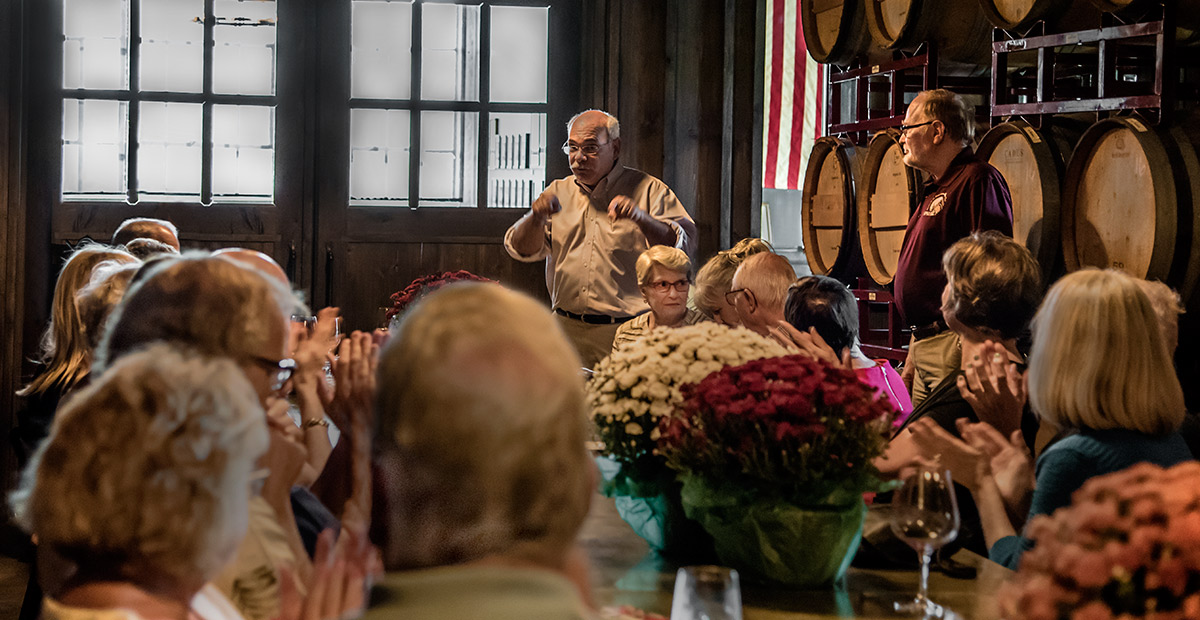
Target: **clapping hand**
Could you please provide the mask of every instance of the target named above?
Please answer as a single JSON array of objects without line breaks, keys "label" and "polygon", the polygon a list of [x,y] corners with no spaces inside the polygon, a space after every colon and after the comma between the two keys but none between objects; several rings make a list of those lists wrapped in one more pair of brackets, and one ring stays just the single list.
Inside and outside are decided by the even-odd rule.
[{"label": "clapping hand", "polygon": [[281,612],[278,620],[347,620],[361,616],[366,604],[370,580],[374,572],[375,554],[364,533],[351,528],[343,528],[343,534],[335,543],[332,529],[322,532],[318,539],[312,574],[309,579],[307,598],[300,595],[291,576],[281,569]]},{"label": "clapping hand", "polygon": [[852,362],[849,348],[844,349],[840,359],[836,353],[824,340],[814,328],[810,328],[807,333],[800,331],[786,321],[779,321],[769,335],[784,347],[816,360],[824,361],[833,366],[853,370]]},{"label": "clapping hand", "polygon": [[1023,520],[1028,513],[1035,481],[1033,460],[1020,429],[1012,432],[1007,440],[996,428],[984,422],[972,423],[960,418],[957,422],[960,434],[970,445],[984,454],[989,458],[991,471],[1011,519],[1016,522]]},{"label": "clapping hand", "polygon": [[991,475],[990,460],[981,450],[956,437],[928,418],[921,418],[908,426],[914,441],[920,450],[923,460],[936,462],[939,466],[950,470],[954,480],[974,492],[986,477]]},{"label": "clapping hand", "polygon": [[992,425],[1004,435],[1019,429],[1027,395],[1025,376],[1018,372],[1015,364],[1009,360],[1007,351],[1003,345],[989,340],[984,343],[980,358],[966,364],[962,376],[957,379],[957,387],[964,400],[972,407],[979,419]]}]

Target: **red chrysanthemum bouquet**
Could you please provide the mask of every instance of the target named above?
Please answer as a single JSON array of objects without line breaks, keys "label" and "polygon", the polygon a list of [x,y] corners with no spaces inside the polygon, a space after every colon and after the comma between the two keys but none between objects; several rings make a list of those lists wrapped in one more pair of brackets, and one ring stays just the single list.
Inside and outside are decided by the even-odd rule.
[{"label": "red chrysanthemum bouquet", "polygon": [[1023,554],[1018,574],[1011,583],[1005,585],[998,596],[1006,617],[1015,620],[1133,620],[1142,619],[1169,620],[1200,619],[1200,463],[1192,461],[1167,469],[1144,463],[1114,474],[1093,478],[1074,494],[1072,505],[1047,516],[1034,517],[1027,531],[1035,546]]},{"label": "red chrysanthemum bouquet", "polygon": [[683,481],[683,503],[689,517],[698,520],[714,538],[720,559],[759,580],[797,585],[827,584],[843,575],[857,546],[865,514],[862,493],[880,489],[880,474],[871,461],[883,453],[895,411],[851,372],[798,355],[760,360],[715,372],[697,384],[683,388],[685,397],[677,415],[661,420],[659,450]]},{"label": "red chrysanthemum bouquet", "polygon": [[471,281],[494,282],[494,281],[474,274],[464,269],[452,272],[441,272],[420,277],[415,279],[403,289],[391,295],[390,299],[393,303],[392,307],[385,313],[385,324],[390,325],[394,318],[410,306],[434,291],[453,283],[463,281]]}]

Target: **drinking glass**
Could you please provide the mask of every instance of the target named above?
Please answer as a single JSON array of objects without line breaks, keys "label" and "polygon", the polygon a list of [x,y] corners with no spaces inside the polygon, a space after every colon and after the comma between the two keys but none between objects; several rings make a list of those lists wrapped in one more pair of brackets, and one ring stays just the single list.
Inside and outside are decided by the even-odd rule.
[{"label": "drinking glass", "polygon": [[690,566],[680,568],[677,573],[670,620],[742,620],[742,611],[739,578],[736,570],[715,566]]},{"label": "drinking glass", "polygon": [[928,599],[928,578],[933,551],[956,538],[960,525],[960,518],[953,484],[949,470],[921,468],[903,481],[901,486],[894,494],[890,519],[890,524],[895,534],[916,550],[921,560],[921,569],[919,590],[915,599],[897,602],[893,605],[896,611],[907,614],[918,614],[927,618],[939,618],[952,617],[954,613]]}]

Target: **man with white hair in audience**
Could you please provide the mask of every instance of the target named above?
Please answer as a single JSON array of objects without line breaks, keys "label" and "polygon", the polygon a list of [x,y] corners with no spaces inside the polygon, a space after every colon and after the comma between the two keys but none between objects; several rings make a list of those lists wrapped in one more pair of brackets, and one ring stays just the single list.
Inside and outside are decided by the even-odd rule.
[{"label": "man with white hair in audience", "polygon": [[270,424],[270,447],[259,463],[270,471],[261,494],[251,499],[249,529],[233,563],[218,575],[215,583],[249,620],[265,620],[277,617],[280,607],[280,568],[291,571],[300,585],[307,582],[312,568],[301,542],[290,501],[290,492],[305,462],[305,449],[288,436],[291,431],[279,421],[290,423],[285,414],[287,402],[277,396],[295,365],[286,355],[289,316],[298,303],[291,291],[278,282],[229,259],[199,252],[165,260],[132,286],[113,315],[97,353],[96,365],[100,371],[123,355],[161,340],[206,354],[234,359],[253,387]]},{"label": "man with white hair in audience", "polygon": [[784,319],[784,308],[789,287],[796,279],[795,272],[787,258],[772,252],[762,252],[749,257],[737,268],[732,281],[732,289],[726,293],[726,301],[735,308],[742,325],[764,336],[770,336]]},{"label": "man with white hair in audience", "polygon": [[365,617],[416,620],[483,617],[494,619],[572,619],[588,617],[582,588],[569,577],[580,572],[575,540],[587,513],[594,487],[594,469],[585,447],[587,421],[579,359],[552,315],[534,300],[491,283],[461,283],[437,291],[411,309],[391,338],[380,360],[376,406],[378,452],[388,519],[383,561],[389,571]]}]

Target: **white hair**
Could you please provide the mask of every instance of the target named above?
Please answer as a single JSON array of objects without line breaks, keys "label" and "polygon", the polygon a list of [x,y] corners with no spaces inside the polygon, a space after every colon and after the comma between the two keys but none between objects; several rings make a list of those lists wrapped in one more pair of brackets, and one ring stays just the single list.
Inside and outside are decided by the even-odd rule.
[{"label": "white hair", "polygon": [[241,370],[230,360],[210,358],[161,343],[125,356],[58,410],[48,439],[39,447],[10,501],[18,522],[49,548],[78,566],[81,579],[104,579],[156,584],[167,578],[175,585],[202,583],[211,579],[230,559],[245,531],[249,497],[249,475],[269,442],[264,415],[254,391]]},{"label": "white hair", "polygon": [[608,136],[610,140],[616,140],[620,138],[620,124],[618,119],[614,116],[605,111],[597,109],[590,109],[581,112],[573,116],[567,123],[568,134],[570,133],[573,126],[577,119],[584,114],[591,112],[599,112],[607,117],[605,125]]}]

